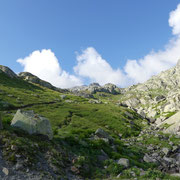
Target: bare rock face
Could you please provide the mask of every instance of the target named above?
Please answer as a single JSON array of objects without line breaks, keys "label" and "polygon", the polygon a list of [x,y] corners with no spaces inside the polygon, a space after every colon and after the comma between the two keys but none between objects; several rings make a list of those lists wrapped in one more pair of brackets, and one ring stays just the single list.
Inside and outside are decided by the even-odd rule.
[{"label": "bare rock face", "polygon": [[130,108],[134,108],[137,112],[141,112],[140,109],[143,109],[143,111],[147,118],[155,118],[157,117],[163,120],[170,116],[171,114],[175,112],[180,111],[180,90],[179,92],[180,86],[180,59],[175,66],[167,70],[163,71],[157,75],[153,76],[148,80],[144,83],[135,85],[127,88],[125,88],[123,96],[121,103],[126,105]]},{"label": "bare rock face", "polygon": [[103,86],[102,86],[97,83],[92,83],[88,86],[80,86],[71,88],[70,91],[77,94],[78,93],[86,93],[84,92],[88,93],[87,92],[90,94],[94,94],[98,92],[102,92],[112,94],[121,94],[122,88],[120,88],[115,85],[110,83],[106,84]]},{"label": "bare rock face", "polygon": [[5,66],[0,65],[0,71],[4,72],[5,74],[12,78],[17,78],[18,76],[9,68]]},{"label": "bare rock face", "polygon": [[36,114],[32,111],[26,111],[18,110],[15,115],[11,123],[11,126],[20,128],[21,129],[29,133],[30,134],[38,134],[46,136],[51,140],[53,138],[53,134],[51,126],[49,120],[47,118],[39,116],[40,115]]},{"label": "bare rock face", "polygon": [[167,133],[180,135],[180,112],[178,112],[169,118],[163,121],[163,122],[157,125],[161,128],[162,128],[164,133]]}]

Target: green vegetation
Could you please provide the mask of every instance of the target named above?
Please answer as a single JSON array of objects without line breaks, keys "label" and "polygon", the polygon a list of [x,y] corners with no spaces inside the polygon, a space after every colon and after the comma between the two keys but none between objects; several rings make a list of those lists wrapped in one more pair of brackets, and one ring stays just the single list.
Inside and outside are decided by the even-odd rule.
[{"label": "green vegetation", "polygon": [[[104,103],[100,104],[91,104],[87,99],[69,94],[63,99],[60,98],[61,93],[26,82],[20,79],[12,79],[0,72],[0,109],[2,116],[4,129],[0,131],[0,142],[3,146],[3,154],[6,160],[16,163],[19,155],[26,161],[25,166],[33,168],[40,158],[44,158],[44,162],[57,167],[57,174],[61,177],[66,177],[65,170],[73,168],[73,173],[84,178],[99,179],[113,178],[114,180],[118,174],[122,173],[122,178],[132,178],[132,170],[138,178],[140,174],[140,169],[144,169],[145,173],[140,179],[170,178],[165,174],[155,170],[156,165],[152,163],[140,162],[146,152],[146,149],[137,145],[127,145],[125,140],[129,138],[137,137],[142,130],[148,127],[146,121],[133,111],[121,106],[116,105],[117,101],[121,95],[111,95],[104,93],[98,93],[94,96],[99,99]],[[18,108],[23,108],[26,110],[33,110],[38,114],[45,116],[50,120],[53,129],[54,137],[52,141],[47,140],[42,137],[28,134],[19,129],[13,128],[10,125],[13,116]],[[99,128],[105,130],[113,139],[113,143],[100,139],[94,139],[94,133]],[[131,166],[127,169],[117,163],[118,158],[128,158]],[[155,144],[159,143],[159,138],[148,137],[144,144]],[[133,118],[129,118],[125,112],[127,112],[133,116]],[[105,158],[105,154],[109,158]]]}]

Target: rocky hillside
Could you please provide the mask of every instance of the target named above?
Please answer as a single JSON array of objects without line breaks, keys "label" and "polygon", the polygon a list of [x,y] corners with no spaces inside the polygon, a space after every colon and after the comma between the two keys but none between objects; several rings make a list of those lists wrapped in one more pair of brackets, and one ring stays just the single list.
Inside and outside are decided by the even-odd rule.
[{"label": "rocky hillside", "polygon": [[166,119],[180,110],[180,93],[179,89],[180,85],[180,60],[179,60],[176,66],[166,71],[162,72],[158,75],[153,77],[146,82],[142,84],[135,85],[125,89],[126,92],[121,96],[120,101],[123,105],[127,106],[135,110],[141,115],[149,119],[153,122],[154,120],[158,124],[165,120]]},{"label": "rocky hillside", "polygon": [[[121,89],[112,84],[108,84],[104,86],[95,83],[88,86],[78,87],[65,91],[61,91],[51,88],[49,84],[44,85],[42,81],[37,77],[28,73],[22,73],[19,77],[7,67],[1,66],[0,75],[0,179],[37,180],[43,179],[47,180],[54,179],[60,180],[111,179],[178,179],[180,174],[179,168],[180,164],[180,138],[178,134],[178,129],[175,133],[169,129],[174,127],[174,123],[178,123],[176,111],[160,111],[159,108],[168,103],[171,96],[168,87],[171,83],[166,86],[156,85],[159,84],[159,79],[163,80],[164,75],[160,75],[151,79],[145,83],[125,89]],[[149,116],[148,111],[149,107],[157,113],[154,117]],[[167,118],[158,125],[151,123],[163,117]],[[178,73],[178,65],[174,68],[177,75]],[[172,73],[173,69],[161,74]],[[152,81],[158,81],[155,84],[151,85]],[[177,87],[172,92],[178,92]],[[164,79],[163,84],[169,82]]]}]

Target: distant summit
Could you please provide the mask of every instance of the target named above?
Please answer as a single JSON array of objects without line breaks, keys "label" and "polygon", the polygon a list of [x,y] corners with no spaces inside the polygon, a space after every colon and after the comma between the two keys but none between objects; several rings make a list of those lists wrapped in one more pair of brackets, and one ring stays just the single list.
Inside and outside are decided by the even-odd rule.
[{"label": "distant summit", "polygon": [[101,86],[97,83],[92,83],[88,86],[79,86],[72,88],[70,88],[70,91],[74,93],[80,92],[84,93],[82,92],[86,92],[90,94],[94,94],[98,92],[102,92],[112,94],[120,94],[122,90],[122,88],[119,88],[115,85],[110,83],[106,84],[103,86]]}]

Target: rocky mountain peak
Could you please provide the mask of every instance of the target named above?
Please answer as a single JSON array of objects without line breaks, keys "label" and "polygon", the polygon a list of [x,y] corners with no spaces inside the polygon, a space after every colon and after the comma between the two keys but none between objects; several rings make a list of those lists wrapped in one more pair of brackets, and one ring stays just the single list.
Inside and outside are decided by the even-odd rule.
[{"label": "rocky mountain peak", "polygon": [[160,124],[161,123],[166,119],[180,110],[180,60],[178,60],[177,64],[173,67],[165,71],[164,71],[157,75],[152,77],[147,81],[145,83],[139,84],[136,85],[131,88],[126,88],[126,90],[124,94],[122,100],[123,98],[122,104],[124,104],[130,108],[131,108],[137,111],[140,115],[149,119],[153,122],[156,122],[156,124]]},{"label": "rocky mountain peak", "polygon": [[42,86],[46,87],[50,89],[53,89],[53,85],[50,84],[50,83],[43,80],[42,80],[36,76],[28,72],[22,72],[18,74],[19,77],[27,81],[32,83],[39,84]]},{"label": "rocky mountain peak", "polygon": [[17,78],[17,75],[9,68],[5,66],[1,65],[0,66],[0,71],[4,72],[6,75],[12,78]]}]

